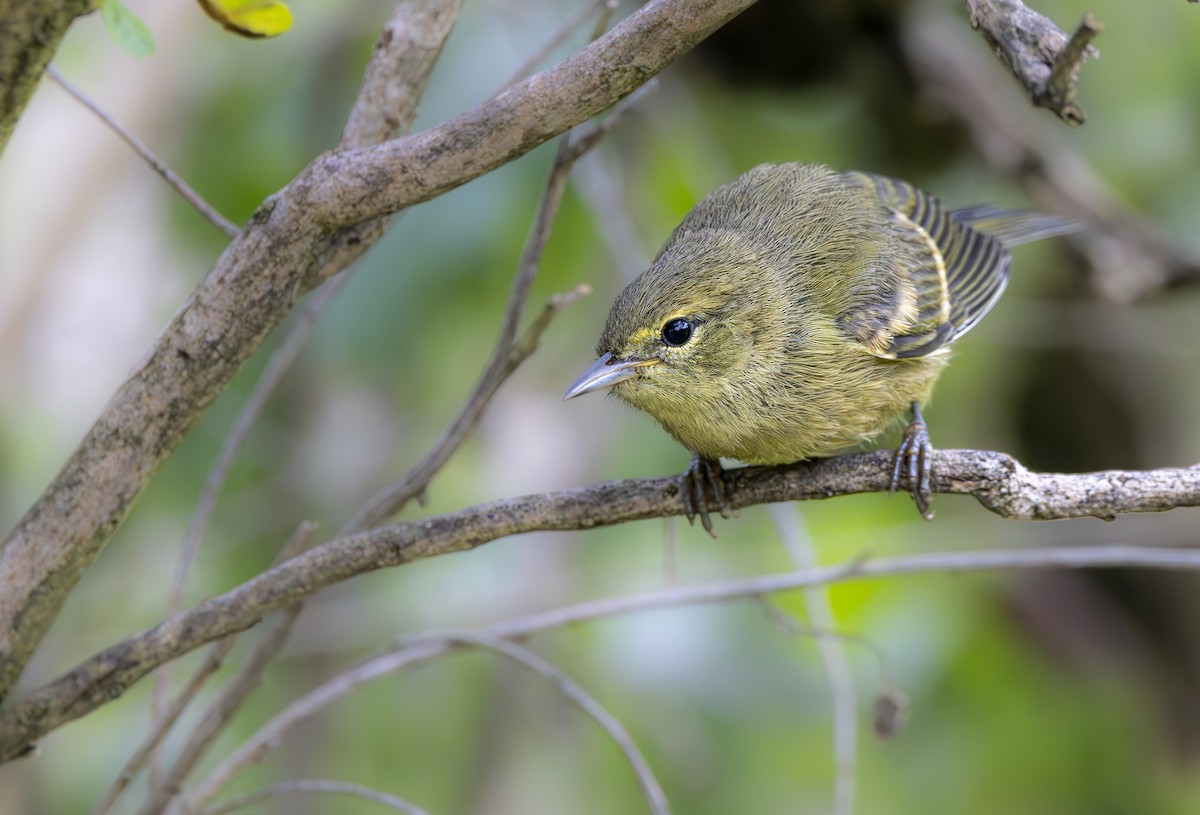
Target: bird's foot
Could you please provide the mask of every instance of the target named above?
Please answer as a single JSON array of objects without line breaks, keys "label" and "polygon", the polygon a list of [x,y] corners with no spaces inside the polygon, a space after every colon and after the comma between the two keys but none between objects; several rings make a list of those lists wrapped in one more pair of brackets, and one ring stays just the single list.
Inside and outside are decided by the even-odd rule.
[{"label": "bird's foot", "polygon": [[906,482],[921,515],[928,521],[934,517],[931,509],[932,495],[932,447],[929,434],[918,404],[914,402],[911,407],[912,419],[905,430],[900,444],[894,455],[892,474],[889,487],[889,495],[900,488],[902,480]]},{"label": "bird's foot", "polygon": [[703,527],[711,537],[716,538],[709,512],[715,507],[722,517],[729,519],[732,513],[728,500],[723,468],[718,460],[705,458],[697,455],[693,459],[687,470],[680,476],[682,497],[684,502],[685,513],[690,525],[699,516]]}]

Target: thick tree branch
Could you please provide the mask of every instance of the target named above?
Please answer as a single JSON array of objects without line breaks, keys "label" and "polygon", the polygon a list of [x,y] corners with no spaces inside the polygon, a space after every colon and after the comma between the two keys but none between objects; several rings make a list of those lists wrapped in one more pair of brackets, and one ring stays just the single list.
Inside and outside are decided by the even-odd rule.
[{"label": "thick tree branch", "polygon": [[92,0],[0,0],[0,156],[3,151],[24,108],[72,21],[92,8]]},{"label": "thick tree branch", "polygon": [[11,686],[77,580],[120,523],[157,468],[187,434],[265,336],[290,311],[299,296],[361,255],[382,229],[361,232],[353,227],[434,197],[514,159],[621,100],[754,0],[652,0],[586,49],[436,129],[376,146],[323,155],[283,190],[267,200],[170,323],[134,374],[123,384],[55,480],[14,529],[0,555],[0,695]]},{"label": "thick tree branch", "polygon": [[1034,105],[1051,110],[1069,125],[1078,126],[1086,121],[1086,114],[1077,101],[1077,85],[1080,71],[1087,56],[1099,56],[1090,43],[1104,26],[1087,13],[1074,34],[1069,37],[1051,20],[1018,0],[966,0],[972,27],[980,31],[1001,61],[1024,87]]},{"label": "thick tree branch", "polygon": [[[249,627],[269,613],[319,589],[361,573],[447,553],[465,551],[502,537],[535,531],[584,529],[683,513],[678,476],[613,482],[563,491],[502,500],[438,517],[388,526],[331,541],[294,558],[224,594],[204,602],[90,658],[70,672],[22,698],[0,713],[0,762],[25,754],[42,735],[118,696],[156,666],[214,640]],[[1200,466],[1144,471],[1109,471],[1085,474],[1042,474],[1031,472],[1007,455],[995,452],[950,450],[934,454],[937,492],[974,495],[985,507],[1004,517],[1029,521],[1086,517],[1111,518],[1121,514],[1200,506]],[[889,489],[892,453],[879,451],[775,468],[744,468],[727,472],[730,504],[733,508],[790,500],[816,499]]]}]

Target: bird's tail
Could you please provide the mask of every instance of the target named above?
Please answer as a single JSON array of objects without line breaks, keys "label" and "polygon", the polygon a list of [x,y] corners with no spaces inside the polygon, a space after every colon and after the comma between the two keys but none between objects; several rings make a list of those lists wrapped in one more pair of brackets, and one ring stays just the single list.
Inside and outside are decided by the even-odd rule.
[{"label": "bird's tail", "polygon": [[1075,222],[1030,210],[1016,210],[987,205],[952,210],[951,215],[958,221],[995,237],[1007,248],[1033,241],[1075,232],[1081,229],[1081,225]]}]

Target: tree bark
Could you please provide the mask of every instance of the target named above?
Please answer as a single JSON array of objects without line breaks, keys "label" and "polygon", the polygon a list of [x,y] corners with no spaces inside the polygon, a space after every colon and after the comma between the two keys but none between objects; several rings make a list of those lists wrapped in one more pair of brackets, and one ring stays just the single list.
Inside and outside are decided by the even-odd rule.
[{"label": "tree bark", "polygon": [[0,0],[0,157],[20,116],[71,23],[91,8],[91,0]]}]

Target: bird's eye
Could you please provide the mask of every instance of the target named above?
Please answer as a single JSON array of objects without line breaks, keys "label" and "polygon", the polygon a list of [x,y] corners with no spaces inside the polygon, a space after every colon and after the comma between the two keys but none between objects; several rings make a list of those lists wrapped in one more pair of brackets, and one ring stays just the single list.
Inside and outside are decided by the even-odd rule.
[{"label": "bird's eye", "polygon": [[662,337],[664,342],[670,346],[681,346],[687,343],[691,339],[694,328],[693,324],[687,319],[678,318],[668,321],[662,328]]}]

